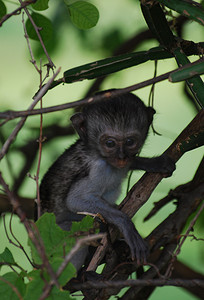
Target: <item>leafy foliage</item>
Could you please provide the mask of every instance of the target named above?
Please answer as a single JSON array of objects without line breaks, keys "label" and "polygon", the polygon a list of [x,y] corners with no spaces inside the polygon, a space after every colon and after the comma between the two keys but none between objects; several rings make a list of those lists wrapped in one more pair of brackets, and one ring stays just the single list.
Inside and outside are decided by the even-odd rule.
[{"label": "leafy foliage", "polygon": [[[36,26],[34,26],[29,18],[27,19],[26,23],[26,27],[29,38],[30,38],[39,42],[39,39],[36,30],[38,30],[41,37],[49,52],[53,52],[57,47],[60,34],[59,29],[62,22],[61,15],[57,17],[59,21],[55,22],[55,26],[53,26],[53,21],[40,13],[32,12],[31,16]],[[85,30],[92,28],[96,25],[99,19],[99,11],[94,5],[89,3],[85,1],[78,1],[71,3],[67,0],[61,0],[68,12],[70,16],[71,21],[78,29]],[[34,3],[30,5],[34,10],[39,11],[43,11],[49,9],[49,0],[39,0]],[[43,55],[43,52],[41,46],[36,48],[37,55]],[[2,17],[6,13],[2,6]],[[0,0],[0,9],[1,7],[1,1],[3,7],[4,3]],[[68,23],[67,15],[66,13],[67,25]]]},{"label": "leafy foliage", "polygon": [[[54,214],[45,213],[41,218],[39,218],[35,225],[40,233],[45,249],[46,255],[54,272],[56,272],[63,262],[65,254],[69,253],[76,241],[82,234],[90,230],[93,226],[93,219],[89,216],[85,217],[81,222],[74,222],[70,231],[63,231],[56,223]],[[28,273],[24,269],[20,274],[12,272],[7,273],[0,278],[0,291],[3,292],[1,299],[11,299],[13,300],[18,299],[18,292],[24,300],[35,300],[39,298],[43,291],[45,281],[49,282],[51,278],[45,267],[41,266],[42,262],[39,253],[29,238],[28,241],[31,251],[31,255],[34,263],[40,267]],[[70,279],[76,276],[76,271],[74,266],[70,262],[59,277],[58,281],[61,287],[65,285]],[[5,248],[4,252],[0,254],[0,264],[5,263],[8,265],[17,265],[11,251],[7,248]],[[73,299],[69,297],[69,292],[60,290],[55,287],[53,287],[48,298],[47,299]]]}]

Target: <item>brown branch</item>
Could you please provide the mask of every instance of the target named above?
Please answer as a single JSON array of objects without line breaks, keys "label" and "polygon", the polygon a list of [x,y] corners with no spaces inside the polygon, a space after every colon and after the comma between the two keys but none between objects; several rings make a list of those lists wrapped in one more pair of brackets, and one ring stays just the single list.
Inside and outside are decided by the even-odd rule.
[{"label": "brown branch", "polygon": [[[49,107],[41,109],[39,109],[28,111],[29,110],[23,111],[7,111],[3,113],[0,113],[0,118],[4,119],[5,118],[9,120],[15,118],[41,114],[44,113],[49,113],[63,110],[76,107],[81,106],[94,101],[98,101],[103,99],[107,99],[112,97],[116,97],[126,93],[134,91],[145,87],[162,81],[168,79],[170,80],[170,77],[171,73],[176,72],[174,71],[182,70],[191,65],[195,63],[192,63],[165,73],[161,75],[155,77],[136,84],[129,86],[125,88],[122,88],[109,91],[107,93],[103,93],[97,94],[91,97],[86,97],[80,100],[59,105]],[[39,97],[39,94],[43,92],[42,91],[44,87],[42,87],[34,98]],[[45,94],[44,92],[43,95]]]},{"label": "brown branch", "polygon": [[[147,240],[149,244],[152,251],[173,242],[178,241],[180,234],[189,216],[196,210],[198,206],[201,202],[204,196],[204,186],[200,186],[195,188],[189,195],[183,195],[182,200],[179,205],[175,212],[168,217],[156,228],[151,233],[146,240]],[[138,290],[134,288],[130,288],[126,293],[123,299],[133,300],[138,294]],[[148,291],[141,290],[141,294]],[[172,255],[175,249],[172,249],[171,254]],[[162,271],[165,272],[167,265]],[[158,266],[157,261],[155,264]],[[143,275],[145,276],[147,272]],[[169,261],[171,261],[171,257],[170,259]]]},{"label": "brown branch", "polygon": [[[127,196],[121,204],[120,208],[132,218],[137,211],[149,198],[155,188],[159,183],[159,182],[166,176],[160,173],[145,173],[142,177],[133,187],[130,191]],[[169,147],[164,153],[166,154],[176,163],[184,153],[182,150],[182,143],[189,141],[189,136],[195,135],[204,130],[204,110],[201,110],[197,115],[181,133]]]},{"label": "brown branch", "polygon": [[[33,219],[34,217],[34,200],[30,198],[17,197],[16,195],[16,197],[23,211],[28,219]],[[13,209],[11,204],[7,195],[1,194],[0,195],[0,215],[3,213],[8,212],[12,212]]]},{"label": "brown branch", "polygon": [[[109,268],[112,270],[111,274],[107,274],[108,276],[103,277],[103,281],[108,279],[116,281],[127,280],[131,273],[136,272],[137,266],[135,262],[129,262],[125,261],[122,265],[119,260],[117,267],[113,269]],[[175,279],[179,278],[186,279],[199,279],[204,280],[204,275],[201,274],[188,267],[182,263],[177,260],[174,262],[172,275],[170,279]],[[156,267],[159,261],[159,257],[163,258],[167,261],[164,255],[161,256],[163,250],[158,249],[150,254],[148,260],[148,264],[153,266],[156,270],[155,275],[160,279],[168,279],[161,275],[160,270]],[[149,287],[145,287],[138,295],[137,293],[136,299],[147,299],[150,294],[154,288]],[[187,287],[184,288],[198,297],[202,298],[204,289],[200,287],[195,287],[193,288]],[[126,251],[124,255],[124,249],[121,249],[121,243],[117,242],[117,245],[113,248],[118,250],[117,256],[120,261],[122,255],[123,256],[126,255]],[[117,294],[120,290],[120,288],[111,290],[112,294]],[[145,274],[137,274],[137,278],[141,280],[141,276],[145,276]],[[172,251],[169,247],[168,252],[170,249],[170,255]],[[89,291],[89,295],[90,293],[92,291]],[[92,299],[87,298],[90,300]],[[171,261],[171,255],[170,258]]]},{"label": "brown branch", "polygon": [[144,219],[144,221],[147,221],[152,217],[162,208],[167,204],[171,202],[174,198],[171,192],[171,190],[168,195],[165,197],[156,202],[152,203],[154,204],[154,207],[152,209]]},{"label": "brown branch", "polygon": [[157,202],[154,203],[154,207],[144,219],[144,221],[146,221],[150,219],[153,216],[163,207],[171,201],[175,199],[178,199],[178,196],[182,193],[190,193],[193,186],[197,186],[202,183],[204,184],[204,175],[202,170],[204,170],[204,156],[203,158],[198,169],[195,174],[194,178],[189,182],[185,184],[181,185],[172,190],[171,189],[167,196]]},{"label": "brown branch", "polygon": [[[177,260],[177,261],[174,262],[174,267],[172,271],[171,279],[179,278],[191,280],[195,279],[199,279],[204,280],[204,275],[201,274],[190,268],[183,263]],[[196,286],[197,287],[193,287],[187,286],[189,287],[185,287],[185,289],[195,296],[196,296],[200,299],[203,299],[204,293],[204,288]]]},{"label": "brown branch", "polygon": [[38,0],[27,0],[29,1],[25,1],[21,3],[21,6],[16,9],[12,12],[8,14],[7,14],[0,19],[0,28],[3,24],[3,23],[11,17],[15,15],[21,14],[20,13],[22,9],[23,9],[29,5],[36,2]]},{"label": "brown branch", "polygon": [[173,267],[173,263],[176,261],[177,257],[179,254],[183,245],[190,233],[192,231],[195,224],[202,211],[204,210],[204,201],[196,215],[190,223],[190,225],[188,227],[184,236],[182,236],[181,241],[180,241],[178,246],[174,254],[173,255],[171,262],[169,265],[165,275],[166,277],[170,277],[172,272]]},{"label": "brown branch", "polygon": [[80,284],[72,284],[72,287],[78,290],[85,289],[94,289],[115,288],[120,288],[120,289],[128,286],[131,287],[139,287],[156,286],[168,286],[187,287],[185,288],[192,287],[200,287],[204,288],[204,280],[196,279],[188,280],[177,278],[179,279],[143,279],[132,280],[116,281],[88,281],[84,283]]},{"label": "brown branch", "polygon": [[[25,115],[19,122],[2,147],[1,151],[0,152],[0,160],[2,159],[7,152],[10,146],[10,145],[16,137],[23,126],[27,118],[27,115]],[[27,110],[28,114],[31,112],[36,105],[49,88],[52,83],[56,77],[59,73],[61,69],[59,68],[56,72],[48,82],[39,92],[34,99],[34,100]]]},{"label": "brown branch", "polygon": [[3,113],[0,113],[0,118],[4,119],[5,117],[9,120],[15,119],[15,118],[28,116],[41,114],[42,113],[49,113],[63,110],[87,104],[94,101],[98,101],[102,99],[107,99],[111,97],[115,97],[123,94],[129,92],[143,88],[157,82],[160,82],[164,80],[168,79],[169,76],[174,70],[171,71],[163,74],[154,78],[146,80],[137,84],[132,85],[128,87],[111,91],[107,93],[95,95],[91,97],[87,97],[73,102],[70,102],[60,105],[53,106],[41,109],[36,109],[31,111],[25,110],[27,111],[7,111]]},{"label": "brown branch", "polygon": [[[155,263],[156,267],[158,268],[152,267],[145,273],[141,276],[140,275],[140,279],[146,280],[154,278],[167,264],[171,258],[171,254],[174,250],[177,244],[174,243],[167,245],[160,254]],[[115,290],[105,289],[101,291],[93,290],[93,296],[90,296],[90,291],[87,298],[84,299],[91,300],[98,300],[102,299],[104,300],[109,299],[109,295],[115,294],[119,292],[119,288],[118,290]],[[142,286],[137,286],[139,287],[135,287],[134,294],[134,295],[142,289]],[[118,277],[118,275],[120,279],[120,275],[119,271],[118,274],[116,271],[114,278],[117,282]],[[128,297],[124,299],[130,299]],[[132,290],[130,293],[132,294]]]}]

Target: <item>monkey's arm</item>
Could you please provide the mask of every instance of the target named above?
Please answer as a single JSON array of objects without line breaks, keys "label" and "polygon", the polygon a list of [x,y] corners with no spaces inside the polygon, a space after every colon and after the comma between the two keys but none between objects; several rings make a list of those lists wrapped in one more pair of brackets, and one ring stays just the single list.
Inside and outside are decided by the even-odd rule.
[{"label": "monkey's arm", "polygon": [[144,170],[148,172],[155,172],[162,173],[166,173],[171,175],[175,169],[175,164],[171,159],[171,158],[166,155],[161,155],[161,156],[150,158],[140,157],[136,157],[130,167],[130,170]]},{"label": "monkey's arm", "polygon": [[125,240],[130,248],[132,260],[137,259],[138,263],[146,262],[147,257],[148,253],[148,248],[146,244],[142,238],[137,231],[134,225],[128,216],[122,212],[114,208],[99,196],[86,193],[86,197],[78,197],[78,193],[75,193],[75,198],[73,194],[67,200],[67,206],[69,210],[76,212],[85,212],[96,213],[94,214],[100,213],[108,223],[115,225],[123,235]]}]

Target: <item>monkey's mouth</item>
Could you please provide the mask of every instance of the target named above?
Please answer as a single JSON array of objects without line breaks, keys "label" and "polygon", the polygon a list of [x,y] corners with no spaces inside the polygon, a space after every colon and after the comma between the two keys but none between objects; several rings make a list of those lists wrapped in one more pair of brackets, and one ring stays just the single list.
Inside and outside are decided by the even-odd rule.
[{"label": "monkey's mouth", "polygon": [[127,159],[115,159],[112,161],[112,165],[116,167],[117,168],[123,168],[127,166],[129,162],[129,159],[125,158]]}]

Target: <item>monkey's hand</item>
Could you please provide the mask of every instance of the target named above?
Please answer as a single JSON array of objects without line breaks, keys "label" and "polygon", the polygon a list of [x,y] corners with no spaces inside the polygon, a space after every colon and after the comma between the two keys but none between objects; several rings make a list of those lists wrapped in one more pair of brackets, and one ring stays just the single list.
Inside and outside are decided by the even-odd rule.
[{"label": "monkey's hand", "polygon": [[131,256],[132,260],[136,260],[138,265],[142,264],[147,262],[147,257],[149,253],[148,245],[147,244],[142,238],[136,229],[134,225],[130,219],[124,214],[123,219],[123,226],[118,226],[123,234],[124,238],[126,242],[129,246],[130,248]]},{"label": "monkey's hand", "polygon": [[166,177],[171,176],[176,167],[174,162],[168,155],[164,154],[163,155],[156,157],[151,158],[139,157],[135,157],[134,161],[132,164],[130,169],[134,170],[138,169],[147,171],[148,172],[161,173],[166,174]]},{"label": "monkey's hand", "polygon": [[[168,177],[171,176],[174,171],[176,168],[175,163],[168,155],[164,154],[158,157],[155,157],[156,160],[156,164],[158,168],[158,171],[153,171],[156,172],[157,172],[165,174],[167,178]],[[157,169],[156,166],[155,169]]]}]

